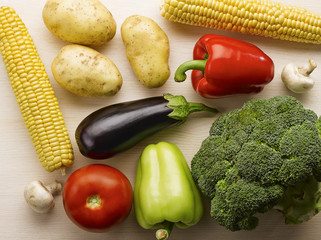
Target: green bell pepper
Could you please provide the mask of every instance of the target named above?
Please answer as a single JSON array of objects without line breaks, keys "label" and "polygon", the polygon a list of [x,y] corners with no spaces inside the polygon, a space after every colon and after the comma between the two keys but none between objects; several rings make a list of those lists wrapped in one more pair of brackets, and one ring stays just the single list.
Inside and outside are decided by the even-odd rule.
[{"label": "green bell pepper", "polygon": [[151,144],[146,147],[140,156],[137,167],[136,178],[134,188],[134,204],[136,219],[140,226],[146,229],[154,229],[161,228],[156,233],[156,238],[164,240],[168,238],[174,225],[180,228],[187,228],[197,223],[201,218],[203,214],[203,204],[200,193],[194,182],[189,168],[184,156],[178,147],[171,143],[161,142],[157,144]]}]

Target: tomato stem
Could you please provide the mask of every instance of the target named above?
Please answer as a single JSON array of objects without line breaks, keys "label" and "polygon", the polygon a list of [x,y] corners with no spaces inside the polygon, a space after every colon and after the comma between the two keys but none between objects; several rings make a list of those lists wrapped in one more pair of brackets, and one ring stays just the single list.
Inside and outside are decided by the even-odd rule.
[{"label": "tomato stem", "polygon": [[87,207],[92,208],[96,208],[102,205],[101,204],[102,201],[99,195],[92,195],[88,197],[86,203]]}]

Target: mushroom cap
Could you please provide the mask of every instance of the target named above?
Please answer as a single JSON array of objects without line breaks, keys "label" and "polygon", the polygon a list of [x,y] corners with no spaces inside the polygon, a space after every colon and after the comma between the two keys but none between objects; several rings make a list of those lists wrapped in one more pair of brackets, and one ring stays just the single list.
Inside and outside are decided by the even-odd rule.
[{"label": "mushroom cap", "polygon": [[54,206],[55,205],[54,200],[54,198],[52,194],[41,181],[32,181],[25,187],[24,194],[25,199],[28,204],[35,212],[40,213],[46,213],[50,211]]}]

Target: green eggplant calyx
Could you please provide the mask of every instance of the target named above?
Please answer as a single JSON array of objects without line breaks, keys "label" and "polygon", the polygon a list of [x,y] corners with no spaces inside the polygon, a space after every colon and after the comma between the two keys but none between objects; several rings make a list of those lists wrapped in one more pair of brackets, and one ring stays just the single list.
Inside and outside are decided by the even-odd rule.
[{"label": "green eggplant calyx", "polygon": [[195,112],[201,111],[205,111],[213,113],[218,113],[217,109],[212,108],[205,105],[201,103],[187,102],[187,101],[184,96],[180,96],[180,95],[176,96],[169,94],[164,94],[164,99],[168,101],[167,107],[173,110],[168,116],[171,118],[182,121],[186,120],[186,119],[190,113]]},{"label": "green eggplant calyx", "polygon": [[174,224],[175,223],[171,222],[166,221],[162,224],[163,226],[163,228],[156,231],[156,239],[159,240],[164,240],[168,239],[168,238],[170,235],[172,231]]}]

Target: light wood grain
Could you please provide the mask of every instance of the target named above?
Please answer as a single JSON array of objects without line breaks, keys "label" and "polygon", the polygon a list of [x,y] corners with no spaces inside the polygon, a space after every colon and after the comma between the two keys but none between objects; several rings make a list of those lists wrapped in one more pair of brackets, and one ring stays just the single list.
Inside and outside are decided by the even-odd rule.
[{"label": "light wood grain", "polygon": [[[100,162],[113,166],[125,173],[134,185],[136,162],[142,150],[147,144],[162,141],[168,141],[177,144],[189,162],[198,149],[203,139],[207,136],[210,125],[217,116],[213,117],[207,114],[192,115],[185,124],[159,133],[145,140],[132,149],[109,160],[95,161],[84,158],[79,152],[75,142],[74,133],[78,124],[86,115],[99,108],[113,103],[169,93],[185,95],[188,100],[202,102],[217,108],[223,113],[242,106],[245,101],[252,98],[266,98],[278,95],[292,95],[298,98],[306,107],[314,110],[317,114],[321,115],[321,46],[294,43],[234,33],[172,23],[162,18],[159,13],[159,0],[131,0],[102,1],[111,12],[117,23],[117,33],[112,41],[96,49],[110,58],[117,65],[125,81],[120,92],[114,97],[102,99],[75,96],[59,86],[52,77],[51,62],[62,46],[68,44],[54,37],[46,28],[41,15],[45,1],[33,0],[1,0],[0,4],[13,7],[25,23],[35,43],[49,75],[61,107],[75,152],[75,164],[67,170],[67,175],[63,177],[59,172],[49,173],[45,172],[39,162],[24,124],[13,93],[2,61],[0,61],[0,134],[0,154],[1,158],[0,177],[0,240],[17,239],[68,239],[73,240],[102,239],[125,240],[154,239],[154,230],[143,230],[136,222],[133,212],[125,222],[110,232],[101,234],[87,232],[78,228],[67,218],[62,205],[62,196],[56,198],[56,206],[51,213],[44,215],[35,214],[26,204],[23,197],[23,189],[28,182],[39,179],[47,184],[55,179],[64,182],[73,171],[88,164]],[[275,78],[260,94],[252,96],[242,96],[213,100],[201,98],[192,89],[190,82],[174,83],[173,76],[175,69],[184,61],[191,59],[193,46],[200,36],[209,33],[218,33],[248,41],[258,46],[272,58],[275,64]],[[127,17],[134,14],[138,14],[152,18],[162,27],[169,37],[171,50],[170,57],[171,76],[167,83],[159,89],[146,89],[136,79],[126,58],[125,50],[120,34],[120,26]],[[175,229],[170,239],[181,240],[193,239],[212,240],[279,240],[283,239],[296,240],[319,240],[321,235],[321,214],[305,224],[294,226],[286,226],[280,214],[272,211],[260,217],[260,226],[254,231],[231,232],[220,226],[209,217],[209,200],[204,198],[206,214],[200,223],[186,230]],[[309,93],[302,95],[292,94],[286,89],[280,79],[280,74],[284,65],[291,61],[303,65],[309,58],[313,58],[319,66],[311,76],[316,80],[315,86]],[[321,13],[321,5],[319,0],[280,0],[280,2],[296,5]]]}]

